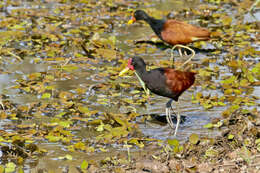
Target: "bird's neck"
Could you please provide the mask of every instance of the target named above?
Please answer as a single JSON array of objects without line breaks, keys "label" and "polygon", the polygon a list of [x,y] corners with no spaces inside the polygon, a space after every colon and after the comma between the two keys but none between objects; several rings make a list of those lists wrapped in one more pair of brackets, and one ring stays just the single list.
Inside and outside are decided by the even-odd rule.
[{"label": "bird's neck", "polygon": [[163,25],[164,27],[165,20],[160,19],[156,19],[152,17],[148,16],[145,20],[151,27],[158,37],[159,36],[161,39],[161,32],[163,29]]}]

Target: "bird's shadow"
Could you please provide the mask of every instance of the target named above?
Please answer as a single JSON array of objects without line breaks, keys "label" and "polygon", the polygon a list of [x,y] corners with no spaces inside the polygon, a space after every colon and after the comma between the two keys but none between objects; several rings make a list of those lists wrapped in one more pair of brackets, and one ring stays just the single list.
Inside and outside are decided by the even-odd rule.
[{"label": "bird's shadow", "polygon": [[[167,123],[166,115],[164,114],[160,115],[162,114],[149,114],[149,115],[155,123],[157,122],[165,124]],[[177,123],[177,119],[176,115],[172,116],[174,115],[171,116],[173,123],[177,124],[175,123]],[[184,123],[186,120],[186,116],[181,116],[180,124]]]},{"label": "bird's shadow", "polygon": [[[138,40],[140,41],[135,41],[135,43],[136,45],[141,44],[148,44],[156,46],[159,49],[164,50],[168,49],[172,49],[172,46],[171,46],[159,41],[157,42],[146,40]],[[194,53],[209,53],[214,51],[217,49],[201,49],[196,47],[190,46],[188,47],[192,49],[196,52]],[[190,54],[192,53],[189,51],[187,51],[188,56]],[[183,50],[185,49],[181,48],[183,52]],[[176,50],[177,52],[177,49]]]}]

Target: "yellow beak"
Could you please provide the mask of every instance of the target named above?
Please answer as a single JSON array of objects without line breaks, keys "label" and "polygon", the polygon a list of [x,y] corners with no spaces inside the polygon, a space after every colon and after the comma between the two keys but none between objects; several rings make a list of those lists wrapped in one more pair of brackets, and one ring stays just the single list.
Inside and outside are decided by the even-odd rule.
[{"label": "yellow beak", "polygon": [[132,23],[136,22],[136,17],[135,19],[134,14],[132,14],[132,16],[130,20],[128,21],[128,25],[132,24]]},{"label": "yellow beak", "polygon": [[126,68],[122,70],[119,74],[119,76],[122,76],[129,71],[129,68],[127,66]]},{"label": "yellow beak", "polygon": [[134,21],[133,19],[132,19],[130,19],[127,24],[129,25],[135,22]]}]

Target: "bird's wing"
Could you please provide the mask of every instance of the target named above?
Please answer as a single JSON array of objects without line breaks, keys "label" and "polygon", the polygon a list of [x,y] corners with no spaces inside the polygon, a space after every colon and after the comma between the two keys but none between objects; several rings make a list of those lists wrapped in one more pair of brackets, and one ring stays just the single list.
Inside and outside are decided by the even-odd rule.
[{"label": "bird's wing", "polygon": [[176,93],[180,93],[180,94],[187,89],[194,83],[195,79],[195,73],[189,72],[184,72],[176,70],[169,68],[165,70],[166,79],[167,77],[166,83],[170,90]]},{"label": "bird's wing", "polygon": [[173,20],[167,20],[164,25],[163,31],[162,31],[161,35],[164,41],[165,41],[168,43],[173,45],[178,44],[185,44],[198,40],[208,40],[210,36],[210,32],[206,29],[194,26],[181,21]]}]

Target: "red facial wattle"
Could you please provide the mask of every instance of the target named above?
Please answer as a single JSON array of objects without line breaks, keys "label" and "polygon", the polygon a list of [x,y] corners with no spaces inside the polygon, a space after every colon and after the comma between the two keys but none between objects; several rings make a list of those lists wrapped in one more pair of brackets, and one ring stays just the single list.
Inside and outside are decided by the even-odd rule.
[{"label": "red facial wattle", "polygon": [[132,64],[132,59],[131,57],[128,61],[128,66],[127,66],[130,70],[134,70],[134,66]]}]

